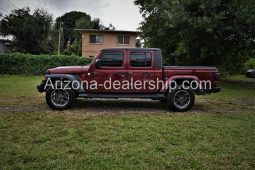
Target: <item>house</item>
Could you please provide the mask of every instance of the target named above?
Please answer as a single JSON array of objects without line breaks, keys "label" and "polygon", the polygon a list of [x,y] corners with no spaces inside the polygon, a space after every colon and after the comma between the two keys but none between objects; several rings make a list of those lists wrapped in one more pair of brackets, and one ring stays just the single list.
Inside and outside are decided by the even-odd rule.
[{"label": "house", "polygon": [[77,31],[81,31],[82,35],[82,56],[89,57],[97,56],[96,55],[100,50],[104,48],[115,47],[136,47],[136,42],[137,32],[133,31],[113,30],[107,30],[87,29],[76,29]]},{"label": "house", "polygon": [[7,39],[4,39],[0,38],[0,54],[5,53],[11,51],[12,45],[11,46],[11,41]]}]

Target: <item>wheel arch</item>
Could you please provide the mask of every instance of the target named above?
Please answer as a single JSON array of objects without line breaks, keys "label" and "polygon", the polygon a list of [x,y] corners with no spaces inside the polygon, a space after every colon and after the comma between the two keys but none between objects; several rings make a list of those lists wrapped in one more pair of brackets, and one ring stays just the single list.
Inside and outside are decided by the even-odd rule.
[{"label": "wheel arch", "polygon": [[78,75],[68,74],[51,74],[44,76],[48,79],[49,79],[49,77],[52,82],[53,83],[58,80],[69,80],[72,84],[74,81],[77,82],[78,87],[77,89],[73,89],[77,94],[84,93],[85,93],[85,89],[82,87],[82,83],[80,77]]},{"label": "wheel arch", "polygon": [[161,88],[160,92],[163,93],[167,94],[167,93],[169,89],[169,84],[172,81],[176,81],[177,85],[181,85],[185,80],[186,82],[186,80],[190,82],[194,80],[199,82],[200,81],[198,77],[197,76],[185,75],[175,75],[177,76],[172,76],[165,80],[169,83],[166,83],[165,83],[163,87]]}]

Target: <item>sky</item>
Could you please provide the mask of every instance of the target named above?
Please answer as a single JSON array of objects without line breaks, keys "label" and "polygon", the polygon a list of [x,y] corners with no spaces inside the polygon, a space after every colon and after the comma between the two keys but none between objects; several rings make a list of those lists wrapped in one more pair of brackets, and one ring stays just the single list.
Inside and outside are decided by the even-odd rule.
[{"label": "sky", "polygon": [[139,12],[138,6],[134,5],[133,0],[0,0],[0,12],[4,15],[10,13],[12,9],[18,8],[22,8],[28,6],[30,7],[31,11],[37,8],[42,8],[46,10],[53,15],[54,19],[62,15],[67,12],[74,11],[80,11],[85,12],[93,18],[98,18],[102,21],[103,25],[107,26],[111,23],[118,30],[125,30],[136,31],[139,26],[139,23],[143,20],[142,16]]}]

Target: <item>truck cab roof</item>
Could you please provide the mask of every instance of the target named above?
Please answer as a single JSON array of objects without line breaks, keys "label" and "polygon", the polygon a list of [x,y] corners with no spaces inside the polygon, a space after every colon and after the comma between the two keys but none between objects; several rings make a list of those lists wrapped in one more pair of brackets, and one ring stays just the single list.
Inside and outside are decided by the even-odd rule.
[{"label": "truck cab roof", "polygon": [[123,50],[138,51],[161,51],[161,49],[157,48],[130,48],[124,47],[126,48],[107,48],[100,50],[103,51],[108,51],[119,50]]}]

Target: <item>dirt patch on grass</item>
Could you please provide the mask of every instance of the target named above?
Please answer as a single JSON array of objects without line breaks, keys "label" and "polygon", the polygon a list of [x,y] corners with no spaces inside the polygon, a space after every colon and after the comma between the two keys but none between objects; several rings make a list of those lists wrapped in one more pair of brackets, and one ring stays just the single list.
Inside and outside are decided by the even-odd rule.
[{"label": "dirt patch on grass", "polygon": [[[138,99],[118,99],[120,100],[112,99],[77,99],[72,109],[60,112],[51,110],[47,105],[43,98],[34,98],[33,103],[28,103],[33,99],[24,97],[21,105],[20,104],[8,106],[0,106],[0,112],[17,112],[21,113],[34,112],[47,112],[59,114],[64,114],[72,116],[82,116],[80,117],[94,116],[122,114],[132,113],[135,114],[141,114],[145,113],[147,114],[176,113],[168,109],[167,103],[162,103],[158,101]],[[255,101],[251,99],[242,100],[237,98],[229,100],[218,100],[206,97],[207,96],[199,96],[196,100],[194,107],[187,113],[208,113],[206,112],[215,113],[231,113],[254,112],[255,108]],[[17,102],[17,99],[8,102]]]},{"label": "dirt patch on grass", "polygon": [[[125,112],[167,112],[169,111],[166,105],[166,104],[158,102],[159,101],[146,100],[126,99],[126,100],[104,99],[92,99],[94,100],[86,99],[77,99],[74,104],[74,106],[70,109],[70,112],[74,113],[79,112],[79,113],[84,112],[93,112],[97,113],[108,112],[116,112],[118,113]],[[30,112],[47,111],[51,110],[44,101],[40,101],[39,103],[29,105],[29,103],[23,104],[25,105],[0,106],[0,110],[2,111],[9,112]],[[11,101],[9,102],[13,102],[15,101]]]}]

